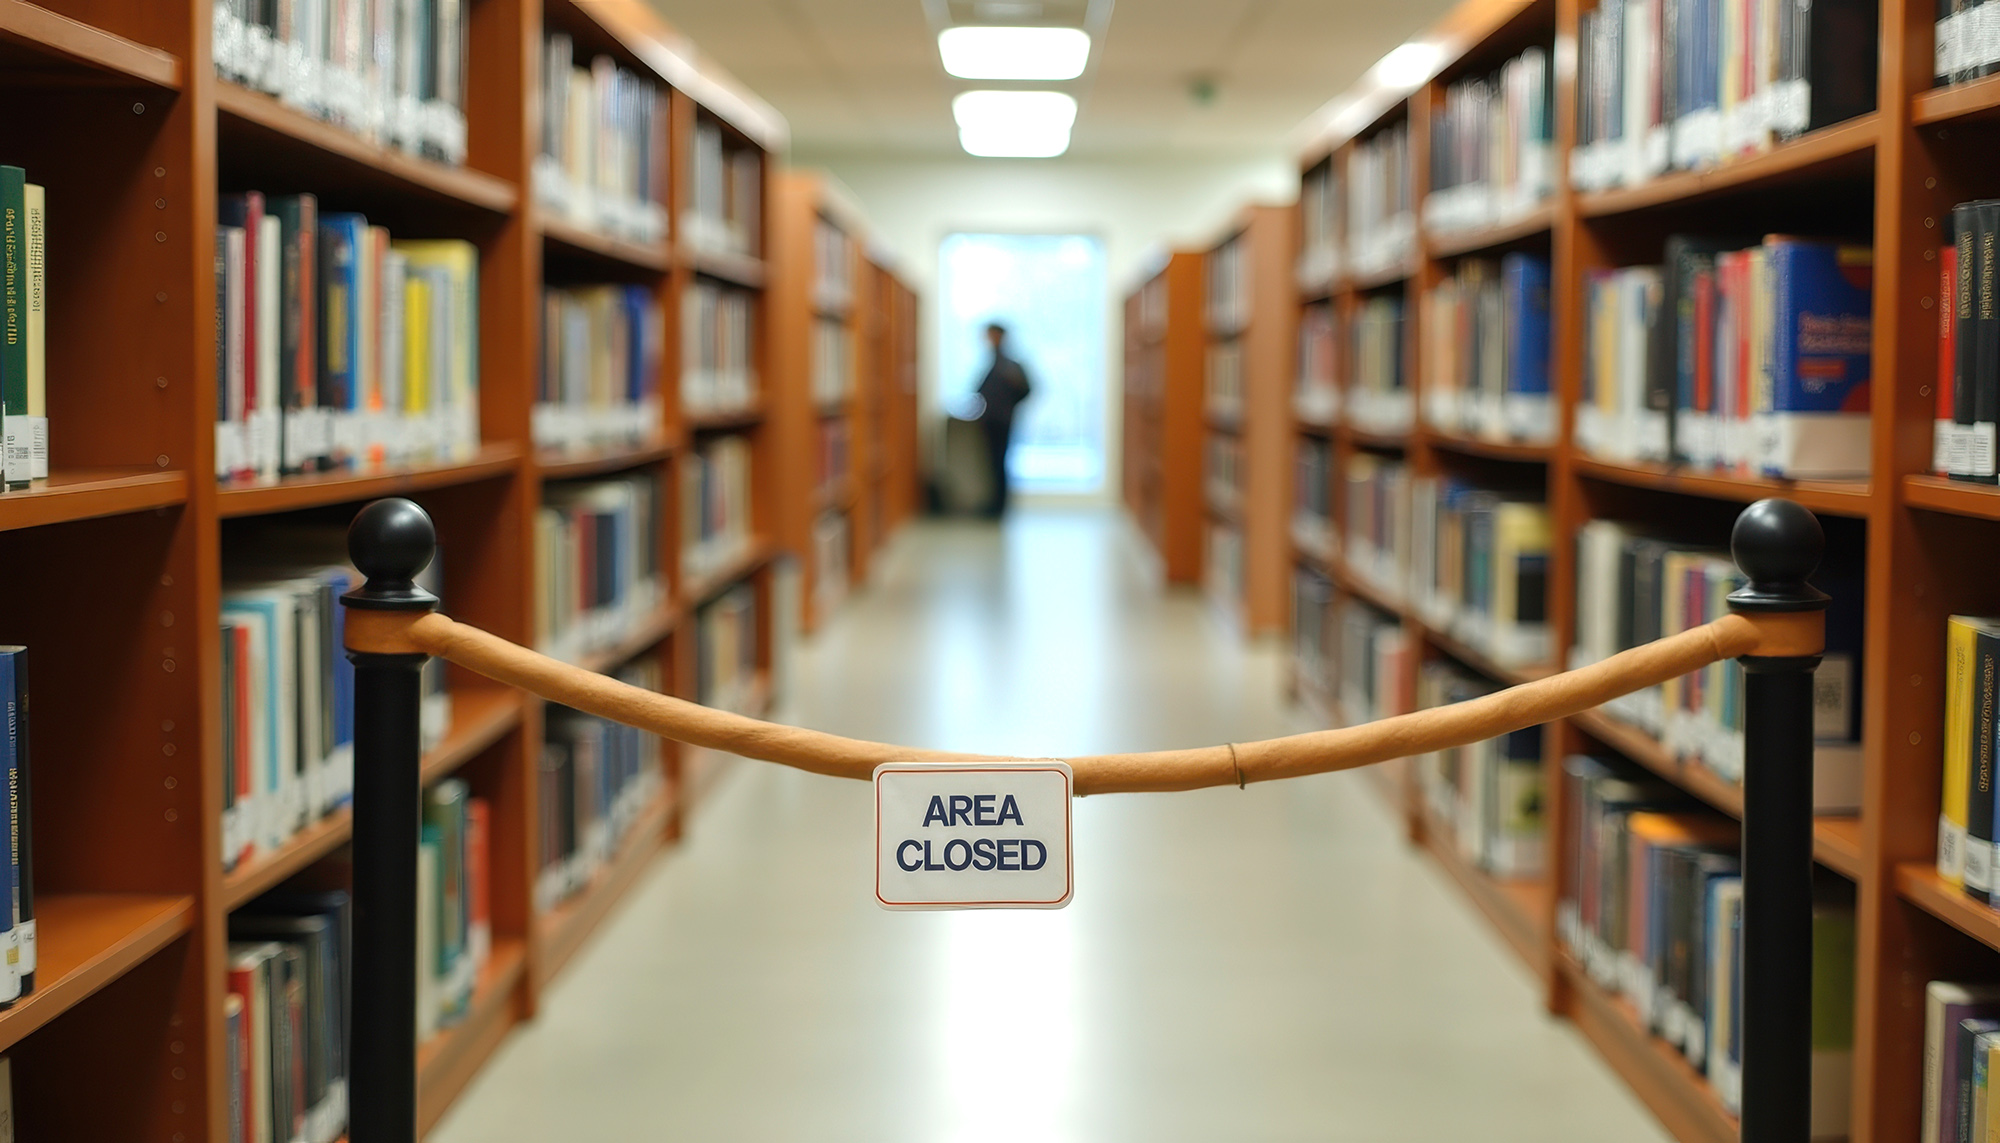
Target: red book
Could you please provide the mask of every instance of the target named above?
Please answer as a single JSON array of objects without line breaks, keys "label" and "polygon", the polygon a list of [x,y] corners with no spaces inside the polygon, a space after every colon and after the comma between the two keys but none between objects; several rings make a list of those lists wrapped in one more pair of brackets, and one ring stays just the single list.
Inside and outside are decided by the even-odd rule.
[{"label": "red book", "polygon": [[1705,435],[1704,447],[1709,454],[1701,458],[1705,463],[1712,459],[1714,438],[1711,418],[1715,411],[1714,370],[1716,304],[1716,276],[1720,263],[1719,258],[1716,263],[1697,272],[1694,285],[1695,311],[1695,346],[1693,407],[1711,427]]},{"label": "red book", "polygon": [[1952,244],[1939,249],[1940,273],[1938,355],[1934,433],[1933,468],[1936,475],[1947,476],[1953,471],[1958,431],[1955,418],[1955,388],[1954,383],[1958,333],[1956,320],[1957,248]]},{"label": "red book", "polygon": [[474,965],[483,964],[489,952],[491,939],[489,874],[490,856],[489,847],[490,805],[485,799],[475,797],[467,799],[466,877],[469,917],[469,940]]}]

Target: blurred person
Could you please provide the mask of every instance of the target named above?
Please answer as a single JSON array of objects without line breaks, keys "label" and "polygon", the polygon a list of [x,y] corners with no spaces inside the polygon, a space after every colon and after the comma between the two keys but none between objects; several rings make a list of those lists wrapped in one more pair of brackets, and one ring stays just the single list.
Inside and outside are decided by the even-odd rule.
[{"label": "blurred person", "polygon": [[993,362],[976,392],[983,402],[983,409],[977,419],[986,441],[993,485],[992,502],[987,514],[998,520],[1006,509],[1009,491],[1007,459],[1016,408],[1031,395],[1032,387],[1023,365],[1006,352],[1007,328],[995,321],[986,327],[986,336],[993,353]]}]

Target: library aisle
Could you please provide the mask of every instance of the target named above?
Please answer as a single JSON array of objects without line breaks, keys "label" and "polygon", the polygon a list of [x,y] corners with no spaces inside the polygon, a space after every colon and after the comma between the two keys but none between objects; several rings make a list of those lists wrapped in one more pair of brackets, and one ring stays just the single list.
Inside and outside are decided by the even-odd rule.
[{"label": "library aisle", "polygon": [[[737,765],[679,846],[664,856],[432,1134],[432,1143],[634,1139],[765,1140],[1314,1140],[1645,1143],[1668,1136],[1570,1026],[1543,1014],[1538,987],[1441,871],[1400,839],[1393,815],[1365,775],[1345,774],[1232,791],[1087,799],[1078,804],[1076,902],[1057,913],[888,914],[868,900],[868,787],[766,766]],[[1196,595],[1150,589],[1130,526],[1108,509],[1028,509],[1004,526],[921,522],[893,543],[872,582],[799,653],[786,719],[828,730],[928,745],[1047,755],[1261,737],[1305,728],[1282,704],[1282,649],[1244,645]]]}]

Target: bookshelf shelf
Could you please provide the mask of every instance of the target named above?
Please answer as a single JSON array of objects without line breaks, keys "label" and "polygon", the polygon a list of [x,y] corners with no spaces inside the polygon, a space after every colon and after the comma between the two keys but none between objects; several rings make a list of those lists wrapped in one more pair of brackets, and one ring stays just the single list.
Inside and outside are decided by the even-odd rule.
[{"label": "bookshelf shelf", "polygon": [[659,462],[672,455],[675,446],[665,441],[657,441],[652,443],[582,455],[548,451],[537,452],[537,472],[543,480],[564,479],[608,474]]},{"label": "bookshelf shelf", "polygon": [[185,473],[177,470],[77,470],[60,470],[47,481],[38,482],[26,490],[0,494],[0,532],[144,511],[182,504],[187,499],[188,483]]},{"label": "bookshelf shelf", "polygon": [[191,930],[195,919],[195,899],[189,896],[108,894],[46,894],[37,898],[38,956],[36,992],[0,1014],[0,1053],[9,1049],[25,1037],[106,986]]},{"label": "bookshelf shelf", "polygon": [[1427,255],[1435,261],[1486,251],[1549,232],[1554,222],[1555,208],[1553,202],[1545,202],[1509,222],[1481,229],[1429,237],[1426,241]]},{"label": "bookshelf shelf", "polygon": [[768,270],[765,261],[750,255],[708,250],[683,242],[674,250],[677,263],[699,274],[748,289],[762,289],[767,282]]},{"label": "bookshelf shelf", "polygon": [[759,538],[748,545],[734,558],[701,576],[683,580],[681,594],[683,607],[690,612],[732,585],[750,576],[773,558],[776,548],[769,539]]},{"label": "bookshelf shelf", "polygon": [[[1600,707],[1569,718],[1570,724],[1721,812],[1741,820],[1744,811],[1741,785],[1721,776],[1697,759],[1677,757],[1649,733],[1604,712]],[[1814,856],[1819,864],[1858,882],[1863,874],[1859,817],[1820,816],[1814,822]]]},{"label": "bookshelf shelf", "polygon": [[1427,429],[1425,433],[1428,445],[1438,450],[1463,455],[1528,464],[1547,464],[1555,450],[1553,445],[1487,440]]},{"label": "bookshelf shelf", "polygon": [[1991,949],[2000,950],[2000,911],[1973,899],[1940,877],[1933,862],[1900,863],[1894,870],[1896,890],[1899,896]]},{"label": "bookshelf shelf", "polygon": [[1242,434],[1243,426],[1242,418],[1238,415],[1212,412],[1204,413],[1204,424],[1212,432],[1222,433],[1234,436]]},{"label": "bookshelf shelf", "polygon": [[1739,1133],[1736,1118],[1729,1114],[1701,1074],[1675,1049],[1643,1028],[1630,1003],[1603,990],[1574,958],[1565,952],[1557,954],[1557,968],[1571,999],[1568,1014],[1668,1128],[1682,1143],[1738,1143]]},{"label": "bookshelf shelf", "polygon": [[1331,437],[1336,431],[1338,422],[1331,420],[1324,420],[1294,417],[1294,429],[1299,433],[1322,437]]},{"label": "bookshelf shelf", "polygon": [[663,794],[639,814],[615,854],[583,889],[538,918],[536,969],[544,981],[551,979],[563,969],[588,935],[602,922],[652,856],[664,844],[671,803],[668,794]]},{"label": "bookshelf shelf", "polygon": [[664,244],[646,245],[588,229],[547,211],[537,210],[535,214],[536,223],[553,256],[557,255],[592,259],[650,273],[664,273],[672,267],[671,253]]},{"label": "bookshelf shelf", "polygon": [[2000,487],[1927,475],[1910,475],[1903,478],[1903,499],[1912,507],[1942,513],[1987,520],[2000,520]]},{"label": "bookshelf shelf", "polygon": [[1512,687],[1557,673],[1555,667],[1548,664],[1534,664],[1514,666],[1503,665],[1484,651],[1453,636],[1427,623],[1406,619],[1406,623],[1414,622],[1427,642],[1450,657],[1495,681]]},{"label": "bookshelf shelf", "polygon": [[481,969],[466,1015],[459,1022],[418,1044],[418,1132],[427,1132],[499,1044],[510,1027],[526,966],[526,942],[518,938],[496,937],[487,962]]},{"label": "bookshelf shelf", "polygon": [[1421,263],[1411,260],[1363,273],[1351,273],[1344,283],[1346,289],[1356,292],[1375,290],[1403,283],[1419,274]]},{"label": "bookshelf shelf", "polygon": [[[421,762],[421,781],[427,787],[456,771],[464,763],[520,723],[523,701],[521,693],[494,686],[461,687],[453,692],[453,724],[438,747],[426,753]],[[344,807],[305,827],[275,852],[223,874],[222,893],[224,911],[233,911],[334,852],[352,837],[352,811]]]},{"label": "bookshelf shelf", "polygon": [[1747,504],[1768,497],[1782,497],[1794,500],[1818,513],[1865,519],[1872,505],[1869,483],[1862,481],[1785,481],[1758,477],[1718,475],[1685,471],[1657,464],[1609,462],[1576,453],[1572,461],[1579,474],[1608,482]]},{"label": "bookshelf shelf", "polygon": [[690,432],[711,432],[743,429],[757,425],[766,416],[764,404],[760,401],[740,408],[711,410],[684,413],[683,421]]},{"label": "bookshelf shelf", "polygon": [[282,166],[288,180],[320,190],[359,190],[392,195],[415,195],[439,203],[502,215],[514,209],[520,195],[510,182],[471,168],[449,166],[368,141],[345,129],[290,108],[274,97],[219,78],[214,81],[219,151],[257,154],[259,167]]},{"label": "bookshelf shelf", "polygon": [[1423,843],[1426,850],[1446,870],[1495,926],[1531,971],[1539,977],[1548,973],[1547,944],[1544,933],[1554,905],[1547,882],[1498,879],[1468,861],[1458,850],[1451,830],[1427,812],[1424,817]]},{"label": "bookshelf shelf", "polygon": [[1750,189],[1769,189],[1816,181],[1830,175],[1866,172],[1883,129],[1880,112],[1871,112],[1778,145],[1765,153],[1725,163],[1709,170],[1668,174],[1639,185],[1576,196],[1577,210],[1582,217],[1597,218],[1666,206],[1678,206],[1729,192]]},{"label": "bookshelf shelf", "polygon": [[126,39],[23,0],[0,0],[0,70],[16,80],[29,75],[55,73],[66,79],[121,84],[134,82],[162,89],[178,90],[182,83],[183,62],[173,54]]},{"label": "bookshelf shelf", "polygon": [[1386,432],[1372,430],[1350,425],[1337,427],[1336,436],[1349,445],[1381,451],[1403,451],[1410,447],[1411,441],[1410,434],[1402,432]]},{"label": "bookshelf shelf", "polygon": [[1355,596],[1385,612],[1403,619],[1406,623],[1410,621],[1403,602],[1366,579],[1353,573],[1343,560],[1337,560],[1333,566],[1335,573],[1332,577],[1337,585],[1348,594]]},{"label": "bookshelf shelf", "polygon": [[1912,121],[1919,126],[1960,121],[1991,120],[2000,116],[2000,77],[1989,76],[1939,88],[1920,91],[1911,100]]},{"label": "bookshelf shelf", "polygon": [[259,515],[443,488],[509,476],[518,470],[522,454],[519,446],[507,443],[487,443],[475,459],[467,462],[415,466],[376,473],[345,471],[294,476],[263,483],[238,483],[221,486],[218,495],[219,514],[225,518]]},{"label": "bookshelf shelf", "polygon": [[632,627],[623,639],[607,647],[581,655],[575,662],[586,670],[599,673],[608,673],[656,646],[674,631],[681,617],[680,611],[669,603],[663,603],[652,614]]},{"label": "bookshelf shelf", "polygon": [[449,776],[508,732],[520,725],[525,698],[521,692],[490,685],[457,686],[452,692],[452,723],[437,747],[425,753],[420,764],[420,780],[427,787]]},{"label": "bookshelf shelf", "polygon": [[820,512],[851,507],[856,497],[856,488],[853,479],[846,475],[816,488],[814,495],[814,511]]}]

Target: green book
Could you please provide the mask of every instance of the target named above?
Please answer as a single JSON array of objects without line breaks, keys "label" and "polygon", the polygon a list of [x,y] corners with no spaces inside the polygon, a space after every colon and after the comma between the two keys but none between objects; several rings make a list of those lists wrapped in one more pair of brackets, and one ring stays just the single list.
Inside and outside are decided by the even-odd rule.
[{"label": "green book", "polygon": [[4,475],[7,488],[24,487],[30,482],[32,459],[32,434],[28,419],[28,268],[26,182],[24,169],[0,164],[0,435],[4,435]]}]

